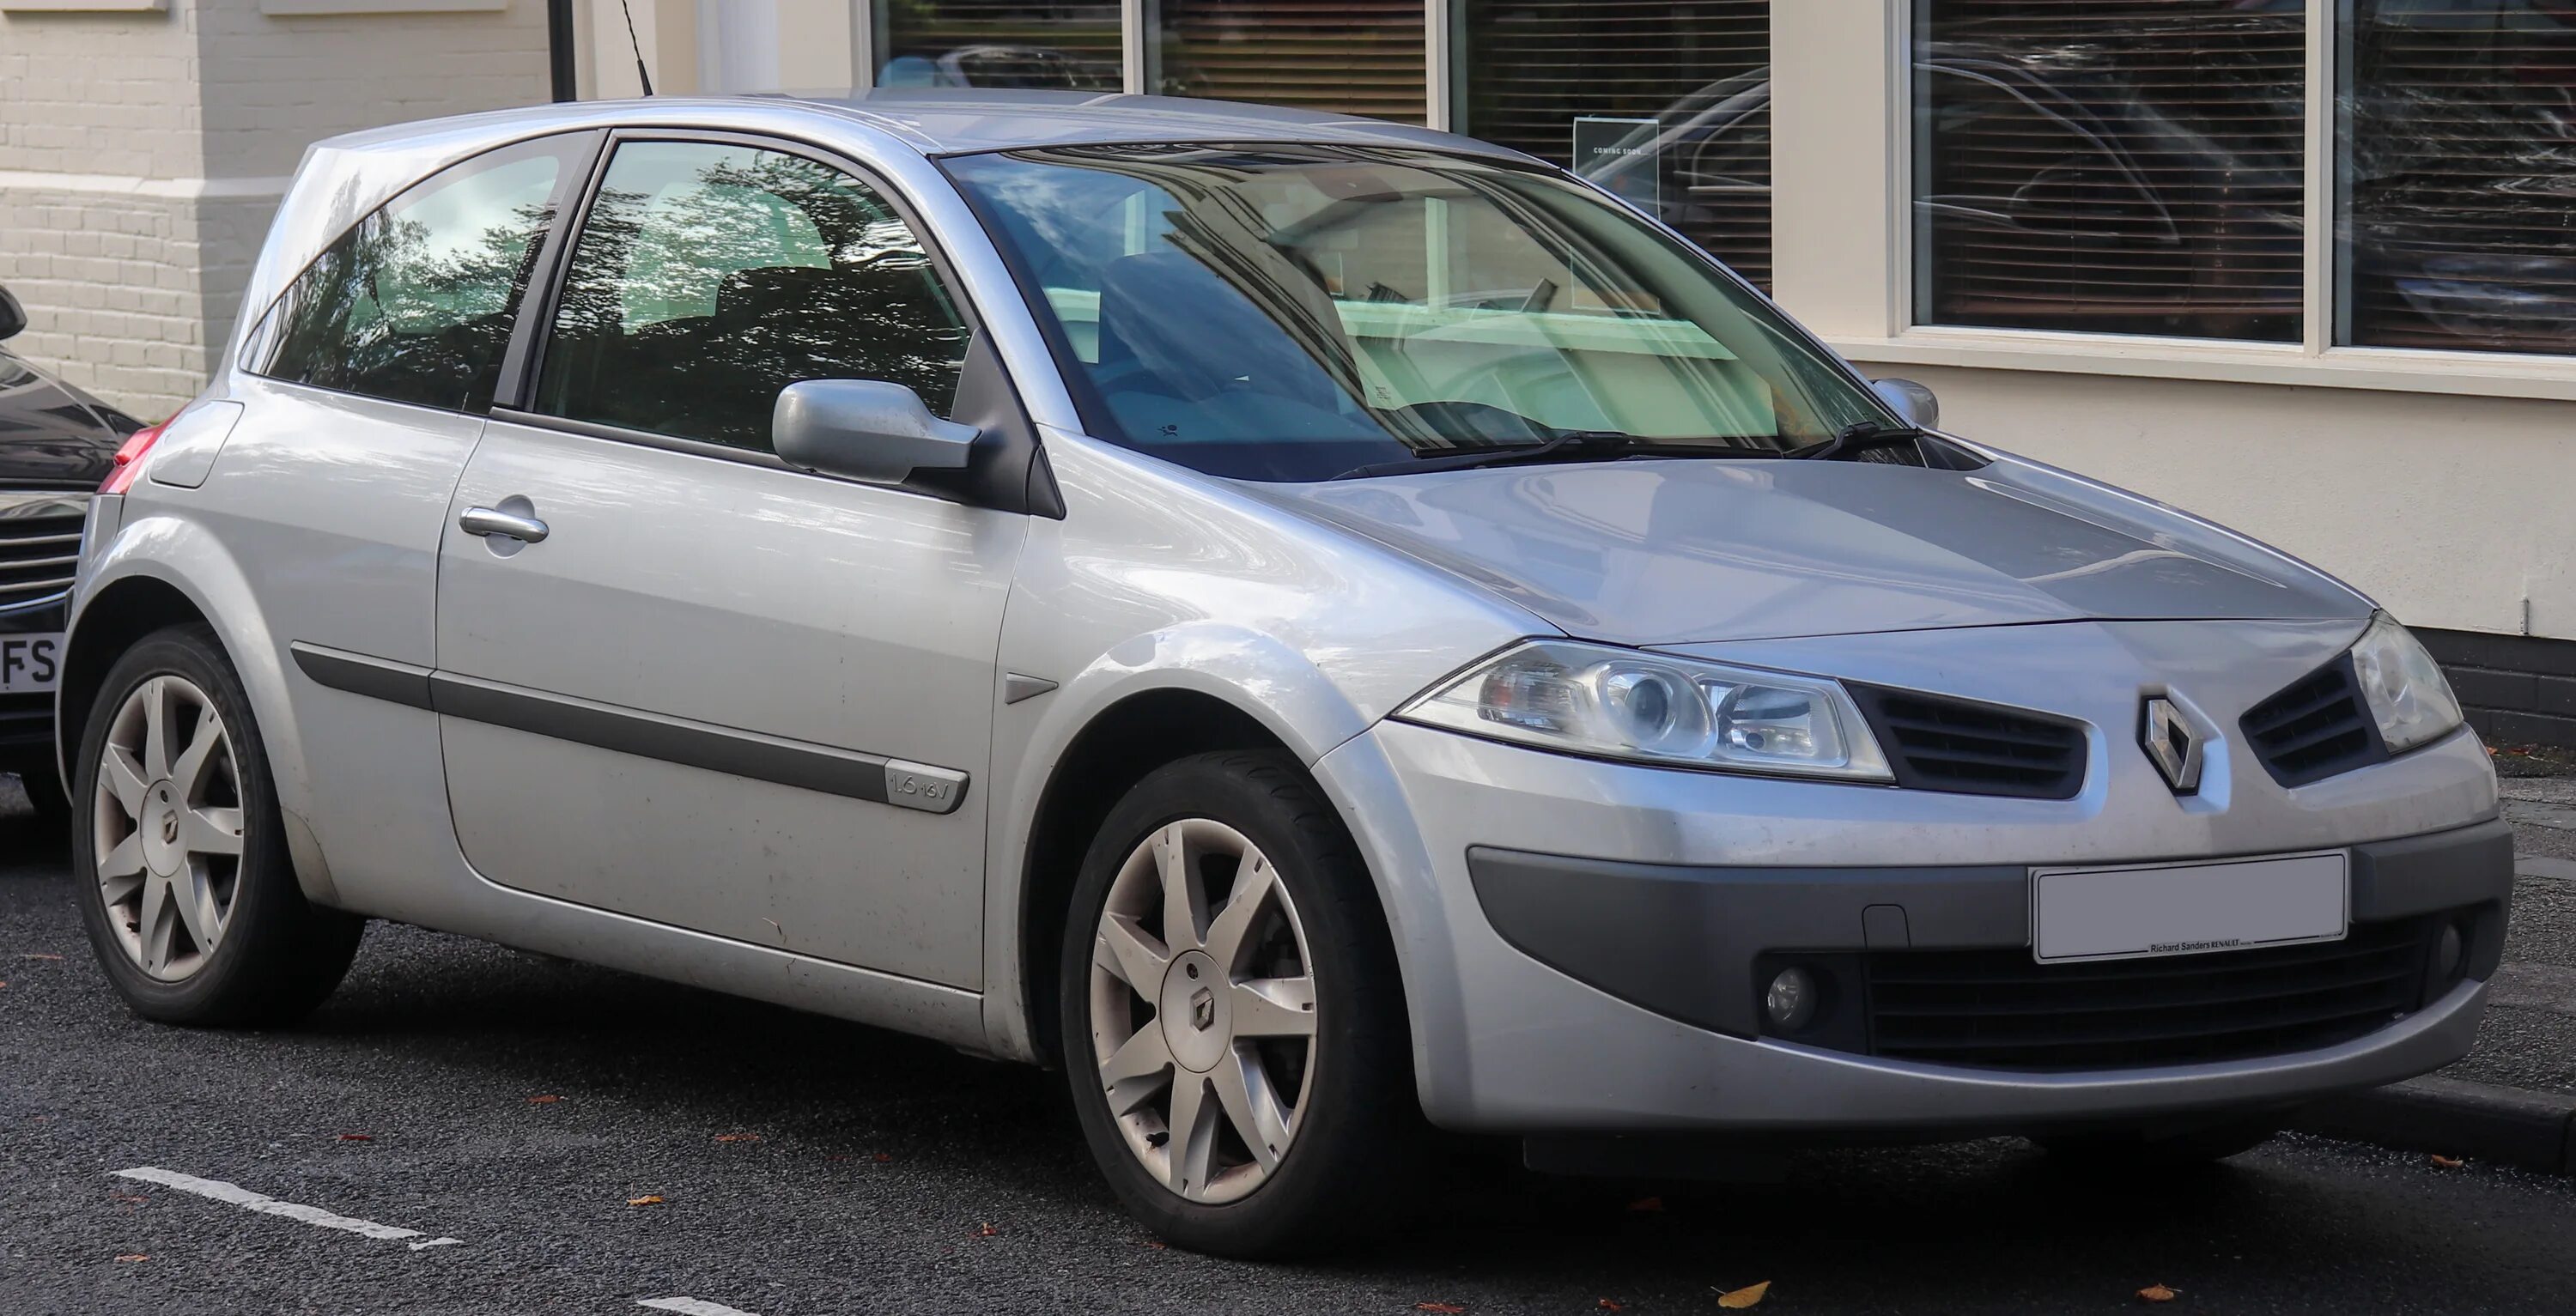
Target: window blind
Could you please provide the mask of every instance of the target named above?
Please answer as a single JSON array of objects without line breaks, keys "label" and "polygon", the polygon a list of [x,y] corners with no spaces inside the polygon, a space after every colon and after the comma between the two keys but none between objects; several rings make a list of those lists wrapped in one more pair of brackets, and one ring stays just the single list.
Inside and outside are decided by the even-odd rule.
[{"label": "window blind", "polygon": [[[1767,290],[1771,273],[1771,189],[1768,0],[1464,0],[1466,132],[1597,176],[1608,186],[1657,209],[1666,221]],[[1576,159],[1576,119],[1640,120],[1632,134],[1595,126],[1604,147]]]},{"label": "window blind", "polygon": [[1088,0],[1066,3],[1032,3],[1028,0],[888,0],[882,6],[885,42],[877,83],[887,86],[968,86],[1115,91],[1123,86],[1121,4],[1116,0]]},{"label": "window blind", "polygon": [[2548,0],[2456,0],[2437,9],[2416,0],[2355,0],[2343,39],[2339,159],[2343,233],[2338,340],[2357,345],[2552,353],[2576,352],[2576,79],[2576,5]]},{"label": "window blind", "polygon": [[2305,54],[2304,5],[2258,0],[1919,0],[1914,38],[1917,319],[1926,323],[2281,341],[2301,336]]},{"label": "window blind", "polygon": [[1160,65],[1155,85],[1164,94],[1259,102],[1417,123],[1425,121],[1427,50],[1423,0],[1160,0]]}]

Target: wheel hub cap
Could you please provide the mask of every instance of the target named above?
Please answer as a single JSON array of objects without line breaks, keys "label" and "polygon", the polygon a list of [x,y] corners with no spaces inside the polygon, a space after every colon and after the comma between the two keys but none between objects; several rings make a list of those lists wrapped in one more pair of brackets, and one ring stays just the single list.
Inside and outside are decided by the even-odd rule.
[{"label": "wheel hub cap", "polygon": [[149,871],[165,878],[177,872],[187,858],[179,843],[181,834],[181,807],[170,783],[165,780],[153,787],[147,798],[144,825],[138,829],[143,837],[143,853]]},{"label": "wheel hub cap", "polygon": [[1168,824],[1136,846],[1115,877],[1095,935],[1088,1013],[1098,1079],[1121,1138],[1146,1171],[1183,1199],[1213,1205],[1239,1200],[1262,1185],[1292,1147],[1313,1082],[1316,1031],[1315,992],[1305,934],[1287,890],[1266,858],[1241,832],[1201,817]]},{"label": "wheel hub cap", "polygon": [[223,939],[240,879],[244,817],[240,773],[222,717],[207,693],[179,675],[159,675],[138,684],[121,702],[109,725],[93,780],[91,809],[85,828],[98,894],[117,942],[136,965],[157,980],[183,981],[201,968]]},{"label": "wheel hub cap", "polygon": [[1231,988],[1212,958],[1200,951],[1177,956],[1165,978],[1158,1002],[1157,1019],[1176,1062],[1194,1073],[1207,1074],[1225,1056],[1232,1042],[1230,1013],[1222,989]]}]

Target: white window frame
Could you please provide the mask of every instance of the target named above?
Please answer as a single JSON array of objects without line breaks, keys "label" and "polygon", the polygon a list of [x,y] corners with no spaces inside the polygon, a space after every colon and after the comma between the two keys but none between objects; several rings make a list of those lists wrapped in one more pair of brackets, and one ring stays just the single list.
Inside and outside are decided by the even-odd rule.
[{"label": "white window frame", "polygon": [[[1916,324],[1914,307],[1912,41],[1915,0],[1774,0],[1775,138],[1775,269],[1782,302],[1814,323],[1836,349],[1859,363],[2022,370],[2493,396],[2576,400],[2576,357],[2336,345],[2336,99],[2341,0],[2306,0],[2304,331],[2300,342],[2272,344],[2191,338]],[[1887,165],[1881,220],[1873,262],[1828,244],[1866,241],[1849,219],[1829,212],[1876,189],[1819,179],[1793,162],[1867,160],[1867,143],[1848,139],[1867,114],[1825,108],[1798,83],[1821,79],[1841,101],[1867,100],[1869,90],[1834,72],[1875,63],[1886,69],[1883,135],[1877,152]],[[1874,313],[1860,284],[1874,277],[1885,291]]]}]

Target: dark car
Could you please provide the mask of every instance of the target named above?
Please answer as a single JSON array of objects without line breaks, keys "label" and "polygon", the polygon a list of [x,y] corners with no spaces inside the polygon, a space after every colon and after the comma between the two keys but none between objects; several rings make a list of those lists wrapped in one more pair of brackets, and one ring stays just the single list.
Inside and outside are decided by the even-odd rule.
[{"label": "dark car", "polygon": [[[59,649],[88,501],[111,468],[113,455],[128,435],[142,428],[142,423],[65,384],[0,347],[0,772],[20,775],[39,811],[58,814],[68,807],[53,766],[53,699],[59,675]],[[26,326],[23,309],[5,289],[0,289],[0,342],[13,337]]]}]

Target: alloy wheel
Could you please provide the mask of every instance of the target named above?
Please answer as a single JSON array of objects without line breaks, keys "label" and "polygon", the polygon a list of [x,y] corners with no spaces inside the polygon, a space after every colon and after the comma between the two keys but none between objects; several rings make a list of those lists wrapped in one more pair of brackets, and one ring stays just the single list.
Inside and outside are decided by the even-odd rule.
[{"label": "alloy wheel", "polygon": [[240,769],[224,720],[207,692],[181,676],[157,674],[136,687],[115,713],[104,740],[89,824],[94,830],[97,887],[117,942],[147,976],[177,982],[195,975],[220,945],[239,889],[244,823]]},{"label": "alloy wheel", "polygon": [[1097,930],[1090,972],[1089,1020],[1099,1080],[1124,1141],[1150,1175],[1184,1200],[1211,1205],[1238,1200],[1264,1184],[1291,1148],[1313,1079],[1317,996],[1305,934],[1285,885],[1265,855],[1245,835],[1214,819],[1192,818],[1167,824],[1146,837],[1127,857],[1112,883]]}]

